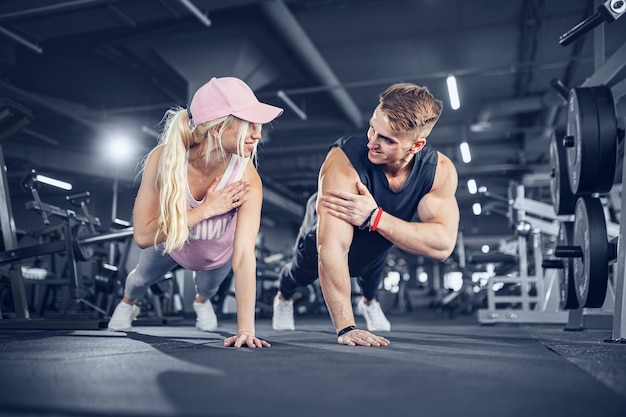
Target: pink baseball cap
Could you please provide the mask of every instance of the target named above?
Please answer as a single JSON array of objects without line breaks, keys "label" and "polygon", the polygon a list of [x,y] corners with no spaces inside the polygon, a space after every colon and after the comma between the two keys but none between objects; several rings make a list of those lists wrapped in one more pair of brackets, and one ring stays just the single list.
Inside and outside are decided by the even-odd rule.
[{"label": "pink baseball cap", "polygon": [[195,125],[199,125],[206,122],[230,115],[252,123],[268,123],[284,112],[282,108],[259,102],[252,90],[244,81],[234,77],[226,77],[218,78],[214,77],[197,90],[193,97],[189,108]]}]

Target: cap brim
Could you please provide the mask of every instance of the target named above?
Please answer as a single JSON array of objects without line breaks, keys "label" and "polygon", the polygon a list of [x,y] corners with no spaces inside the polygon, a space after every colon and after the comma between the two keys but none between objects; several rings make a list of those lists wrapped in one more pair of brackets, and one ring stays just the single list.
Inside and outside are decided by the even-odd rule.
[{"label": "cap brim", "polygon": [[270,122],[283,113],[283,109],[278,107],[259,102],[259,103],[240,111],[232,113],[235,116],[243,120],[253,123],[260,123],[262,124]]}]

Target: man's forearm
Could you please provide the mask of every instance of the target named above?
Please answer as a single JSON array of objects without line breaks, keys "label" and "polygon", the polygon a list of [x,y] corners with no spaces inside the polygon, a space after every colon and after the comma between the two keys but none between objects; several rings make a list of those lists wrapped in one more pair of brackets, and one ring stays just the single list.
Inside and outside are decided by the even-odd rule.
[{"label": "man's forearm", "polygon": [[334,251],[321,249],[319,255],[319,266],[320,284],[323,292],[324,298],[334,325],[337,330],[344,328],[355,323],[351,299],[351,285],[349,271],[347,263],[347,257]]}]

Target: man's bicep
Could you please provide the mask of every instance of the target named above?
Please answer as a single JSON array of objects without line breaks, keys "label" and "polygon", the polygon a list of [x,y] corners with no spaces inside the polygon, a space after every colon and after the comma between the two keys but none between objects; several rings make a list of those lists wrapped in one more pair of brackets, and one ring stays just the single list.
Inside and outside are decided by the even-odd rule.
[{"label": "man's bicep", "polygon": [[331,245],[337,248],[348,249],[351,243],[353,234],[353,226],[347,222],[332,215],[322,207],[318,207],[318,222],[317,235],[318,245]]},{"label": "man's bicep", "polygon": [[357,192],[356,183],[358,179],[358,174],[343,151],[337,147],[330,150],[330,151],[320,170],[318,185],[318,194],[323,195],[327,190],[344,191],[353,193]]},{"label": "man's bicep", "polygon": [[[337,148],[333,148],[326,159],[320,171],[318,190],[319,195],[324,195],[328,190],[343,191],[357,193],[356,184],[358,176],[343,151]],[[320,204],[318,199],[317,209],[318,217],[318,243],[324,243],[328,244],[337,243],[344,247],[349,247],[352,240],[353,226],[347,222],[331,215],[325,207]]]},{"label": "man's bicep", "polygon": [[460,217],[458,205],[454,191],[451,187],[444,187],[430,192],[423,197],[418,206],[418,215],[421,222],[441,225],[448,234],[456,239]]}]

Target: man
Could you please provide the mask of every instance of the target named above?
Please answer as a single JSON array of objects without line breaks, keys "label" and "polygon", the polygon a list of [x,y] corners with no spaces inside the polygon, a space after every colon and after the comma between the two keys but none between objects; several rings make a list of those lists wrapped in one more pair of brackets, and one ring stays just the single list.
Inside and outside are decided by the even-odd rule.
[{"label": "man", "polygon": [[[427,88],[401,82],[391,86],[382,93],[371,118],[367,136],[342,138],[332,146],[320,170],[315,213],[310,206],[297,240],[292,261],[281,271],[279,290],[274,300],[273,328],[279,330],[294,330],[292,295],[298,286],[310,284],[319,277],[325,301],[338,335],[338,343],[353,346],[388,346],[389,341],[370,332],[390,330],[390,325],[376,299],[376,293],[382,279],[382,272],[389,249],[394,245],[409,253],[444,261],[453,252],[458,231],[459,211],[455,196],[458,180],[456,169],[450,159],[432,148],[426,141],[442,111],[442,103],[431,95]],[[365,317],[368,331],[356,328],[352,307],[350,277],[358,277],[363,297],[356,307]],[[412,221],[417,213],[419,221]]]}]

